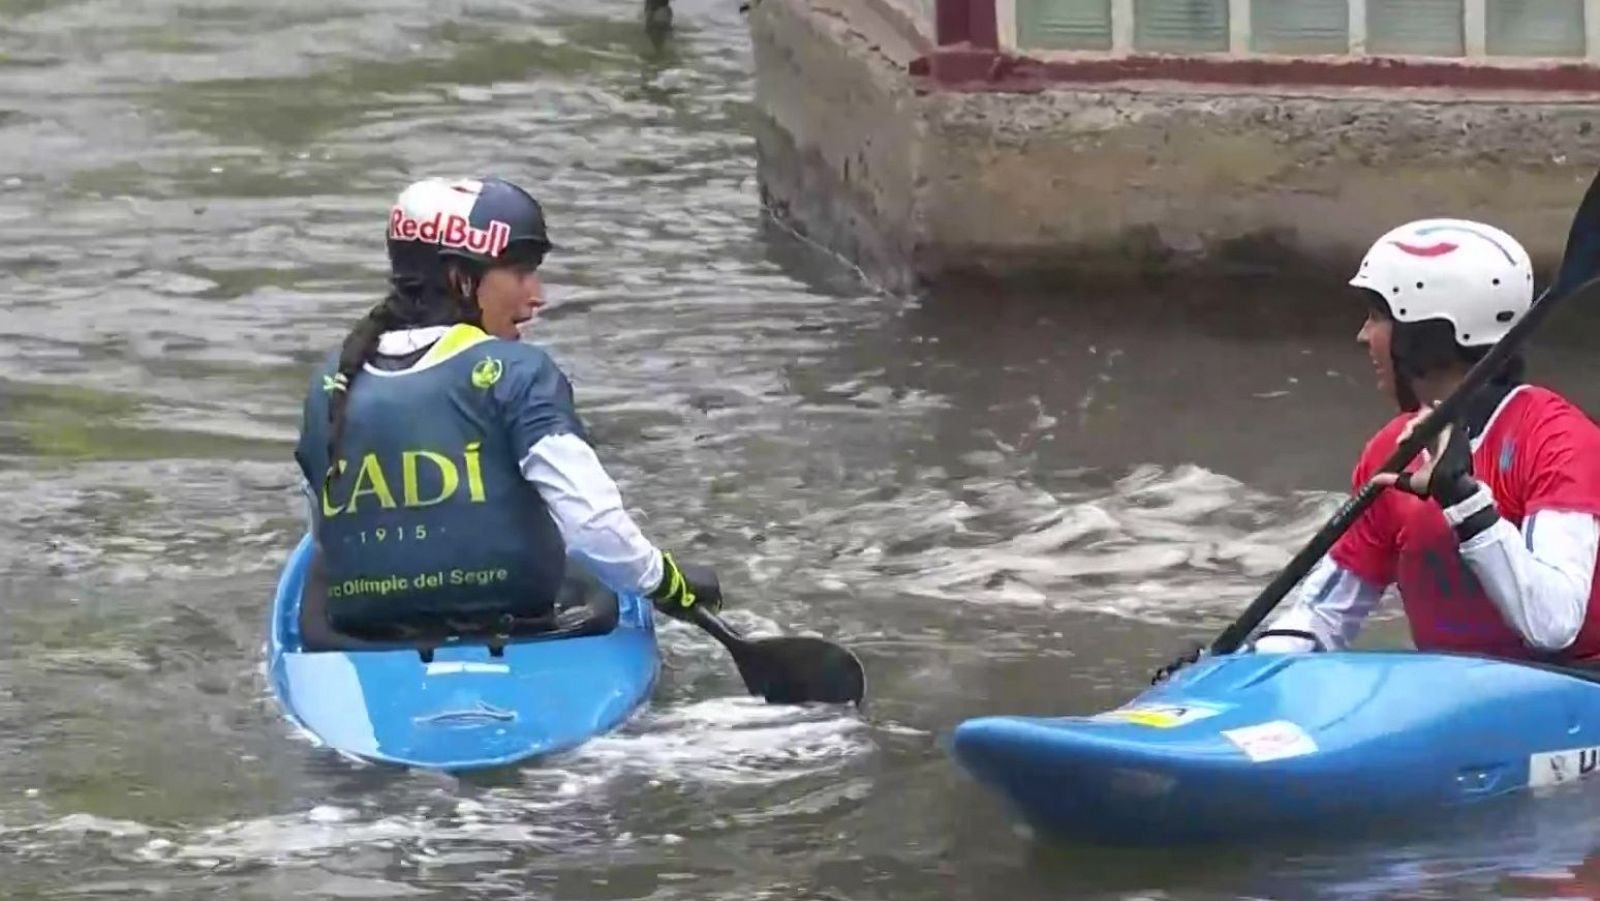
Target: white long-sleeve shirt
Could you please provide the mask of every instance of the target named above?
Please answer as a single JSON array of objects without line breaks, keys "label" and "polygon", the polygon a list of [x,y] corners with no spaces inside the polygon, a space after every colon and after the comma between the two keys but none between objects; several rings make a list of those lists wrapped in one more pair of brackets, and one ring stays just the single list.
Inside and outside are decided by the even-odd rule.
[{"label": "white long-sleeve shirt", "polygon": [[[1560,651],[1574,642],[1586,618],[1600,543],[1600,518],[1588,513],[1548,510],[1528,516],[1520,530],[1504,519],[1460,545],[1460,554],[1508,625],[1531,647],[1546,652]],[[1369,583],[1324,556],[1298,587],[1290,608],[1270,623],[1269,630],[1283,629],[1303,631],[1316,635],[1324,650],[1347,648],[1388,587]],[[1311,641],[1297,636],[1268,635],[1256,641],[1255,650],[1269,653],[1313,650]]]},{"label": "white long-sleeve shirt", "polygon": [[[613,592],[650,592],[659,585],[663,571],[662,552],[646,538],[623,505],[619,490],[592,449],[581,437],[566,433],[546,436],[525,451],[518,466],[524,478],[537,488],[564,540],[569,557],[576,558]],[[380,337],[379,353],[390,356],[403,356],[426,348],[448,331],[444,326],[388,332]],[[311,486],[302,480],[302,490],[306,493],[308,530],[313,526],[317,498]]]},{"label": "white long-sleeve shirt", "polygon": [[563,536],[569,555],[581,559],[599,579],[614,591],[651,592],[660,584],[663,570],[662,554],[642,533],[624,507],[619,490],[586,441],[569,433],[547,436],[529,449],[519,464],[524,478],[536,487]]}]

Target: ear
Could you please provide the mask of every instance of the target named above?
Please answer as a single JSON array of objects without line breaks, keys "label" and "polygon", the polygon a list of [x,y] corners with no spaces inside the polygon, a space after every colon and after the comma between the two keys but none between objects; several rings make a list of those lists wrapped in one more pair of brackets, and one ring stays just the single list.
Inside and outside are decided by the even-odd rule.
[{"label": "ear", "polygon": [[477,282],[468,268],[456,262],[452,261],[447,270],[447,281],[460,298],[467,301],[475,301]]}]

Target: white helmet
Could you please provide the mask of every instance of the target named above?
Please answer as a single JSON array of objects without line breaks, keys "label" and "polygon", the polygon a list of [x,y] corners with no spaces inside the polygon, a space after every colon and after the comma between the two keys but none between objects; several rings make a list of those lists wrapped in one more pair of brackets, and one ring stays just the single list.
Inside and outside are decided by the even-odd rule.
[{"label": "white helmet", "polygon": [[1388,231],[1372,245],[1349,284],[1374,291],[1384,298],[1394,319],[1405,323],[1441,318],[1452,323],[1456,343],[1467,347],[1492,345],[1532,306],[1533,274],[1529,255],[1517,240],[1498,228],[1470,220],[1435,218],[1410,222]]}]

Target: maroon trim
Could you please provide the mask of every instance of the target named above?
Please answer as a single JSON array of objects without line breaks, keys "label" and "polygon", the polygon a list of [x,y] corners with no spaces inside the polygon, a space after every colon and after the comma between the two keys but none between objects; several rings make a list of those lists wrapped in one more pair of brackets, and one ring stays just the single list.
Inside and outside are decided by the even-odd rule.
[{"label": "maroon trim", "polygon": [[973,47],[994,49],[999,47],[997,22],[994,0],[936,0],[936,41],[941,46],[967,44]]},{"label": "maroon trim", "polygon": [[[1478,61],[1468,62],[1362,57],[1334,61],[1299,58],[1251,59],[1132,55],[1124,57],[1046,61],[963,47],[944,47],[912,64],[911,73],[930,82],[926,87],[959,91],[1031,92],[1056,84],[1086,84],[1149,80],[1273,87],[1322,85],[1329,86],[1425,87],[1552,92],[1600,92],[1600,69],[1577,63],[1556,63],[1534,66],[1499,66]],[[940,0],[941,13],[945,5],[959,0]]]},{"label": "maroon trim", "polygon": [[971,42],[975,47],[998,48],[999,44],[996,4],[993,0],[978,0],[970,5]]}]

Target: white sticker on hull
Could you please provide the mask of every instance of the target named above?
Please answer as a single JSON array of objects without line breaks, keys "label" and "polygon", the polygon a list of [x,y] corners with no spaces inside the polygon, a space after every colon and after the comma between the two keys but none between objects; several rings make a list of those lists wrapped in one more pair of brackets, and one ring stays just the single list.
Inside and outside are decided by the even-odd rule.
[{"label": "white sticker on hull", "polygon": [[1214,716],[1222,712],[1221,708],[1200,704],[1133,704],[1094,715],[1091,719],[1103,721],[1114,721],[1130,723],[1155,728],[1173,728]]},{"label": "white sticker on hull", "polygon": [[1223,731],[1223,735],[1243,751],[1252,761],[1260,762],[1297,757],[1314,753],[1319,750],[1313,739],[1295,723],[1283,719],[1265,723]]},{"label": "white sticker on hull", "polygon": [[1600,770],[1600,747],[1586,747],[1530,755],[1529,764],[1528,784],[1530,788],[1548,787],[1578,780]]},{"label": "white sticker on hull", "polygon": [[505,674],[511,671],[509,665],[494,663],[482,663],[469,661],[441,661],[426,664],[425,673],[429,676],[470,673]]}]

